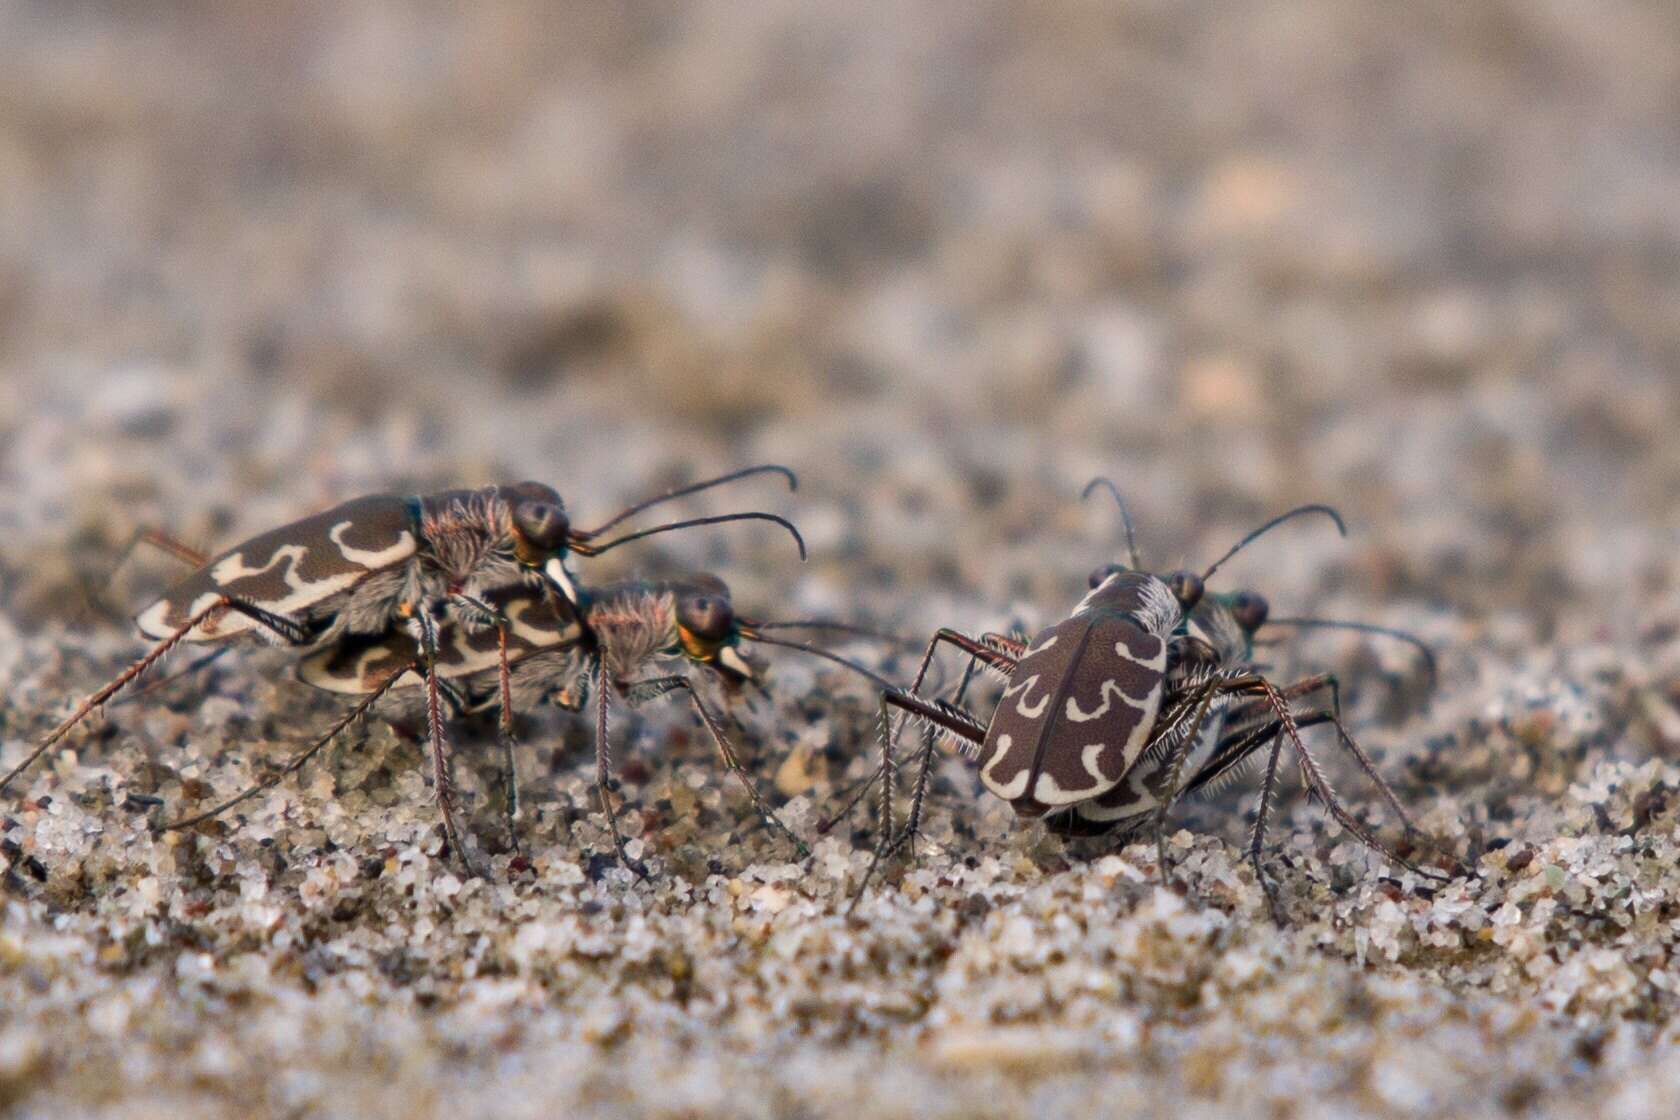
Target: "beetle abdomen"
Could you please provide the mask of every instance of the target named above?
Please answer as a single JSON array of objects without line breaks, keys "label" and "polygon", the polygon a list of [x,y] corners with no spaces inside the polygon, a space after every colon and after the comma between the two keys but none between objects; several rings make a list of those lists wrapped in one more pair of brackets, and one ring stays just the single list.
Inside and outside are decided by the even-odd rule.
[{"label": "beetle abdomen", "polygon": [[990,791],[1011,802],[1019,815],[1030,816],[1093,798],[1113,788],[1140,756],[1158,713],[1163,689],[1167,650],[1165,641],[1121,614],[1077,615],[1039,634],[1022,658],[992,720],[982,752],[981,778]]},{"label": "beetle abdomen", "polygon": [[[408,500],[396,496],[378,495],[352,500],[327,511],[253,537],[215,557],[135,617],[142,634],[155,640],[169,637],[197,613],[210,607],[222,596],[232,596],[292,621],[300,621],[329,599],[350,589],[372,572],[390,568],[412,557],[418,546]],[[206,619],[185,636],[188,641],[216,640],[253,629],[257,624],[251,617],[231,609]]]}]

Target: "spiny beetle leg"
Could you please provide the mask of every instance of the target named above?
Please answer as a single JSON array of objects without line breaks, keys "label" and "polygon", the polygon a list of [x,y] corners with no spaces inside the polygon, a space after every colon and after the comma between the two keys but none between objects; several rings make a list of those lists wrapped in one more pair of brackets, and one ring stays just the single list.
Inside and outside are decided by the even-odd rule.
[{"label": "spiny beetle leg", "polygon": [[306,749],[295,756],[271,776],[249,787],[237,795],[209,809],[191,816],[157,824],[156,831],[175,831],[190,828],[218,816],[237,805],[276,785],[288,775],[299,770],[341,733],[357,721],[363,718],[373,705],[406,673],[423,668],[417,661],[387,676],[383,682],[336,722]]},{"label": "spiny beetle leg", "polygon": [[511,674],[508,644],[509,620],[501,610],[475,597],[456,591],[452,599],[481,614],[486,622],[494,627],[497,635],[498,743],[502,756],[502,788],[505,820],[510,848],[516,855],[522,853],[518,824],[520,813],[516,759],[517,744],[513,729]]},{"label": "spiny beetle leg", "polygon": [[[892,766],[892,722],[889,708],[895,708],[928,721],[965,740],[979,745],[985,738],[985,728],[969,714],[939,702],[932,702],[911,692],[893,690],[882,693],[883,742],[881,768],[876,772],[886,778]],[[883,834],[874,856],[847,909],[848,915],[854,911],[879,865],[897,851],[912,835],[909,829],[895,837],[891,830],[891,812],[889,807],[883,814]]]},{"label": "spiny beetle leg", "polygon": [[646,865],[630,856],[626,848],[610,788],[611,776],[611,752],[609,734],[610,687],[605,660],[597,658],[596,782],[595,787],[608,820],[615,849],[621,864],[645,881],[651,877]]},{"label": "spiny beetle leg", "polygon": [[677,675],[637,683],[667,685],[669,689],[686,691],[696,711],[729,769],[741,782],[766,826],[786,838],[794,847],[798,859],[802,861],[811,857],[810,849],[779,817],[769,805],[750,774],[743,766],[735,749],[714,713],[705,705],[691,681],[687,677]]},{"label": "spiny beetle leg", "polygon": [[435,621],[427,611],[411,612],[409,617],[422,652],[426,692],[426,710],[429,752],[431,757],[434,792],[442,819],[446,840],[455,857],[469,874],[478,877],[488,877],[465,845],[457,817],[457,801],[451,766],[451,753],[445,730],[443,711],[443,692],[440,688],[437,671],[438,638]]},{"label": "spiny beetle leg", "polygon": [[[1017,659],[1004,651],[989,647],[986,643],[950,628],[941,628],[929,642],[920,660],[917,673],[910,687],[903,695],[920,698],[925,681],[937,649],[942,644],[949,644],[970,655],[969,662],[953,704],[960,707],[975,661],[982,661],[1002,672],[1012,673]],[[902,726],[902,719],[896,723],[887,717],[883,708],[884,717],[882,766],[875,770],[854,797],[837,813],[819,825],[818,833],[826,833],[849,814],[869,791],[875,781],[890,777],[887,766]],[[915,785],[919,794],[925,792],[931,760],[932,743],[927,743],[922,768]],[[919,820],[921,803],[919,795],[913,802],[912,818]],[[884,818],[890,824],[890,813]]]},{"label": "spiny beetle leg", "polygon": [[46,735],[36,747],[0,779],[0,793],[4,791],[16,778],[82,721],[106,703],[154,665],[208,618],[232,604],[224,599],[211,604],[191,617],[180,627],[156,643],[148,652],[87,698],[65,719]]}]

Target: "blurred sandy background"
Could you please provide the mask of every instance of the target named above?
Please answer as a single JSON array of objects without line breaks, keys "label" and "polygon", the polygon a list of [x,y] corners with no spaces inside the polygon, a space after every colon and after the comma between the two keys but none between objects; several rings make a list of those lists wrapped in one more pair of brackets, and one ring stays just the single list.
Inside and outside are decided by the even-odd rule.
[{"label": "blurred sandy background", "polygon": [[[843,997],[814,986],[817,1012],[776,1002],[792,982],[755,972],[767,1019],[699,1015],[666,995],[603,1034],[580,1008],[623,1005],[625,923],[659,920],[664,953],[692,923],[728,926],[700,887],[528,887],[545,921],[578,921],[579,891],[607,899],[602,989],[514,954],[493,995],[423,964],[346,993],[289,965],[302,943],[266,926],[238,951],[262,961],[265,979],[224,1009],[187,974],[213,955],[240,889],[163,874],[150,910],[111,900],[129,860],[158,869],[136,817],[84,804],[66,833],[41,824],[65,809],[76,769],[39,778],[58,808],[10,815],[0,900],[0,1109],[213,1112],[247,1092],[289,1114],[1088,1114],[1097,1098],[1139,1114],[1558,1111],[1613,1098],[1622,1114],[1666,1114],[1680,1084],[1674,1056],[1675,770],[1643,765],[1680,747],[1680,10],[1659,3],[0,4],[0,718],[6,760],[139,647],[80,590],[142,523],[220,544],[365,491],[539,478],[558,485],[585,526],[652,489],[760,459],[796,468],[804,485],[719,494],[691,510],[751,503],[795,515],[814,547],[799,567],[781,541],[755,530],[667,539],[621,564],[708,564],[758,613],[828,610],[891,623],[912,635],[1058,618],[1094,565],[1118,549],[1114,514],[1078,489],[1105,472],[1127,493],[1145,556],[1158,567],[1211,558],[1243,529],[1287,504],[1333,500],[1349,517],[1349,540],[1292,527],[1230,568],[1284,613],[1326,613],[1411,627],[1442,648],[1444,685],[1426,714],[1403,651],[1332,637],[1305,644],[1352,681],[1356,706],[1407,795],[1466,852],[1502,836],[1487,883],[1462,887],[1466,913],[1504,906],[1504,850],[1542,855],[1522,881],[1539,940],[1525,956],[1368,874],[1303,907],[1332,931],[1277,934],[1247,882],[1216,937],[1182,932],[1154,894],[1113,896],[1084,858],[954,798],[940,812],[985,817],[1017,890],[957,919],[945,954],[846,949],[849,984],[929,992],[916,1011],[819,1024]],[[1186,967],[1185,984],[1002,1009],[965,987],[1008,958],[1009,912],[1038,889],[1160,934],[1190,963],[1076,936],[1065,951],[1094,974]],[[218,695],[268,705],[238,750],[299,742],[332,704],[273,684],[271,658],[219,681]],[[126,735],[176,749],[206,740],[131,707],[82,759],[122,785]],[[856,868],[811,885],[777,920],[822,939],[876,937],[832,915]],[[1604,858],[1645,885],[1637,907],[1621,889],[1575,899],[1545,868]],[[367,936],[451,946],[443,917],[369,903]],[[1360,987],[1359,1014],[1297,1012],[1302,1037],[1278,1050],[1268,1004]],[[372,1027],[336,1058],[251,1026],[266,1013],[325,1037],[365,1016]],[[95,1008],[119,997],[157,1008],[175,1058],[147,1059],[138,1013],[103,1028]],[[836,773],[871,748],[865,692],[826,747]],[[1234,862],[1245,798],[1194,836],[1208,860]],[[293,922],[307,853],[271,873],[276,923]],[[961,838],[916,873],[963,898]],[[1318,814],[1296,805],[1300,860],[1329,859]],[[170,574],[154,557],[113,587],[126,604]],[[522,1034],[482,1037],[451,1025],[472,1012],[520,1023]],[[1401,938],[1393,955],[1356,942],[1379,909]],[[486,894],[483,932],[518,937],[522,919]],[[40,849],[48,882],[21,875],[21,853]],[[136,937],[153,947],[108,960],[102,947]],[[581,752],[553,765],[580,789]]]}]

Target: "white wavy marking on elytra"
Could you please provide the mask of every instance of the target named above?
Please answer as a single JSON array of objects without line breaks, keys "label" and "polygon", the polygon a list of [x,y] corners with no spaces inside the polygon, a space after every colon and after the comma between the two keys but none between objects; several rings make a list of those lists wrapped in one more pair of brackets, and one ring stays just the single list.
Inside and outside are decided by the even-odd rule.
[{"label": "white wavy marking on elytra", "polygon": [[998,738],[998,749],[992,758],[981,771],[982,782],[995,795],[1007,801],[1017,800],[1025,793],[1031,776],[1029,768],[1024,768],[1012,779],[1007,783],[1000,783],[992,775],[991,771],[1008,753],[1013,744],[1012,736],[1005,734]]},{"label": "white wavy marking on elytra", "polygon": [[1157,716],[1163,688],[1158,683],[1151,691],[1142,710],[1142,714],[1128,737],[1123,754],[1123,770],[1130,767],[1136,760],[1153,728]]},{"label": "white wavy marking on elytra", "polygon": [[[178,626],[170,622],[170,617],[191,618],[211,608],[224,598],[220,592],[210,591],[201,594],[176,615],[172,601],[165,599],[157,602],[136,617],[136,626],[144,636],[161,640],[174,634]],[[230,611],[201,622],[182,639],[188,641],[204,641],[217,639],[252,628],[256,625],[255,620],[242,613]]]},{"label": "white wavy marking on elytra", "polygon": [[[257,604],[265,610],[282,617],[299,608],[310,605],[351,586],[366,574],[363,570],[349,570],[313,581],[303,579],[298,573],[299,565],[309,549],[301,544],[278,546],[268,562],[259,567],[248,567],[241,552],[235,552],[218,562],[210,572],[211,580],[223,588],[239,580],[263,575],[285,563],[283,580],[290,589],[290,593],[277,599],[270,598]],[[242,613],[232,612],[217,621],[213,629],[207,630],[201,625],[194,633],[188,636],[189,640],[223,636],[252,629],[258,625],[256,620]],[[214,602],[217,596],[210,593],[199,598],[187,612],[189,616]]]},{"label": "white wavy marking on elytra", "polygon": [[1035,799],[1046,805],[1062,805],[1083,802],[1106,793],[1118,783],[1118,779],[1107,777],[1097,763],[1109,747],[1105,742],[1087,744],[1080,750],[1081,765],[1094,781],[1087,787],[1062,788],[1048,771],[1041,773],[1034,794]]},{"label": "white wavy marking on elytra", "polygon": [[1112,784],[1114,780],[1107,777],[1098,766],[1098,760],[1107,748],[1107,743],[1098,743],[1088,744],[1081,752],[1081,761],[1086,771],[1101,784]]},{"label": "white wavy marking on elytra", "polygon": [[1055,633],[1048,633],[1039,643],[1029,647],[1027,652],[1030,654],[1041,653],[1056,645],[1059,639],[1059,635]]},{"label": "white wavy marking on elytra", "polygon": [[[537,613],[537,605],[531,601],[522,599],[511,603],[505,612],[509,620],[510,637],[517,637],[533,647],[540,648],[572,640],[581,634],[581,628],[575,619],[562,619],[551,611]],[[536,619],[528,620],[528,616],[536,613]]]},{"label": "white wavy marking on elytra", "polygon": [[392,544],[383,549],[362,549],[346,544],[342,538],[343,534],[355,524],[352,520],[346,520],[335,525],[328,533],[328,537],[338,548],[345,559],[368,570],[386,567],[410,556],[416,551],[415,538],[409,530],[404,529]]},{"label": "white wavy marking on elytra", "polygon": [[[1079,808],[1080,816],[1094,821],[1109,822],[1157,808],[1159,800],[1151,790],[1151,782],[1167,763],[1166,753],[1159,753],[1152,749],[1125,775],[1125,784],[1131,796],[1113,806],[1101,806],[1094,803]],[[1180,790],[1192,780],[1212,758],[1224,728],[1224,718],[1220,709],[1230,701],[1221,697],[1209,711],[1196,744],[1186,757],[1181,767],[1179,783]]]},{"label": "white wavy marking on elytra", "polygon": [[[144,636],[156,639],[166,638],[177,628],[168,624],[168,620],[172,609],[172,604],[167,598],[156,602],[135,617],[136,626]],[[220,596],[214,592],[197,598],[191,607],[183,612],[183,616],[189,618],[212,605]]]},{"label": "white wavy marking on elytra", "polygon": [[1027,702],[1027,696],[1024,692],[1016,705],[1017,712],[1022,716],[1029,719],[1037,719],[1045,712],[1051,697],[1047,690],[1036,704],[1029,706]]},{"label": "white wavy marking on elytra", "polygon": [[[405,529],[393,544],[381,550],[360,549],[346,544],[341,537],[355,523],[348,519],[329,529],[328,536],[345,560],[359,566],[311,581],[303,579],[298,571],[309,546],[294,544],[278,546],[267,562],[255,568],[247,564],[242,551],[232,553],[216,563],[208,575],[217,586],[224,588],[237,581],[266,574],[285,563],[284,580],[291,590],[287,595],[256,604],[281,617],[350,587],[372,569],[388,566],[412,555],[416,551],[415,537]],[[220,638],[259,627],[258,621],[241,612],[229,612],[186,635],[186,640],[196,641]],[[169,600],[160,600],[135,618],[141,633],[154,638],[165,638],[175,630],[167,621],[174,612]],[[212,591],[199,596],[176,617],[190,617],[212,606],[220,596]]]},{"label": "white wavy marking on elytra", "polygon": [[1035,719],[1042,715],[1050,700],[1050,694],[1048,689],[1035,705],[1029,706],[1028,699],[1031,691],[1040,679],[1041,674],[1032,674],[1020,682],[1006,689],[1003,694],[1005,701],[1014,694],[1019,696],[1016,702],[1017,711],[1025,718]]},{"label": "white wavy marking on elytra", "polygon": [[1124,641],[1115,642],[1115,652],[1123,658],[1150,669],[1159,671],[1164,670],[1166,663],[1166,646],[1159,639],[1155,639],[1157,647],[1156,652],[1147,658],[1136,656]]},{"label": "white wavy marking on elytra", "polygon": [[[369,681],[378,679],[369,674],[369,669],[382,661],[389,663],[391,649],[382,645],[372,647],[362,652],[348,669],[335,673],[330,666],[334,650],[329,648],[306,659],[299,664],[297,675],[302,682],[323,690],[341,694],[362,695],[370,690]],[[397,689],[417,687],[425,681],[422,673],[408,667],[391,687]]]},{"label": "white wavy marking on elytra", "polygon": [[1096,785],[1089,787],[1067,789],[1060,786],[1053,774],[1046,770],[1040,773],[1034,788],[1033,796],[1036,801],[1047,806],[1069,805],[1087,800],[1103,792],[1113,784],[1104,779],[1099,778]]},{"label": "white wavy marking on elytra", "polygon": [[1127,705],[1140,711],[1150,711],[1150,700],[1158,696],[1160,689],[1159,683],[1153,686],[1148,694],[1141,698],[1135,698],[1126,694],[1112,677],[1102,683],[1100,693],[1101,705],[1088,712],[1081,709],[1076,697],[1069,695],[1066,705],[1066,718],[1072,722],[1088,722],[1102,717],[1111,710],[1114,697],[1118,696]]},{"label": "white wavy marking on elytra", "polygon": [[[1102,823],[1107,823],[1138,815],[1159,807],[1160,800],[1151,789],[1151,783],[1166,762],[1166,757],[1151,752],[1124,775],[1124,785],[1129,795],[1107,806],[1092,800],[1080,805],[1075,811],[1083,818]],[[1203,728],[1203,736],[1182,764],[1179,785],[1181,791],[1211,758],[1219,738],[1218,729]]]},{"label": "white wavy marking on elytra", "polygon": [[1024,793],[1029,776],[1028,770],[1024,769],[1007,784],[1000,783],[992,776],[992,772],[1009,753],[1013,745],[1013,737],[1005,733],[998,736],[995,753],[982,767],[981,776],[983,783],[993,792],[1006,800],[1013,800]]}]

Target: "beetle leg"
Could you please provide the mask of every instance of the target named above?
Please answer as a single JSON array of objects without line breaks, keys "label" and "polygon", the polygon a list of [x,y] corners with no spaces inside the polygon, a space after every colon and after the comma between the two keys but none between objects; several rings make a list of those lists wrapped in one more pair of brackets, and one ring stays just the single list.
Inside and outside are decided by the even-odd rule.
[{"label": "beetle leg", "polygon": [[120,698],[111,702],[110,707],[119,707],[153,694],[178,680],[191,676],[199,671],[208,667],[227,653],[233,647],[229,645],[222,645],[178,670],[165,674]]},{"label": "beetle leg", "polygon": [[691,680],[684,676],[676,675],[656,682],[637,682],[642,683],[669,683],[669,688],[685,690],[728,767],[744,786],[761,818],[768,827],[782,835],[792,843],[800,860],[808,859],[811,853],[808,847],[777,815],[765,799],[751,775],[743,766],[736,751],[715,714],[705,705]]},{"label": "beetle leg", "polygon": [[420,610],[410,616],[422,655],[426,689],[426,715],[435,795],[443,821],[446,838],[454,854],[471,874],[480,874],[466,848],[457,818],[457,802],[451,769],[451,752],[445,731],[443,712],[443,693],[437,673],[438,638],[435,621],[428,611]]},{"label": "beetle leg", "polygon": [[981,642],[997,651],[1001,652],[1018,661],[1026,652],[1030,643],[1014,635],[991,632],[981,634]]},{"label": "beetle leg", "polygon": [[[1012,676],[1026,645],[1002,635],[984,634],[978,644],[988,652],[976,652],[974,640],[953,630],[941,629],[931,644],[910,692],[919,693],[935,643],[942,642],[958,646],[971,654],[950,707],[960,710],[977,666],[982,663]],[[912,846],[919,831],[921,818],[930,781],[937,737],[929,726],[924,731],[916,780],[913,788],[909,815],[904,833],[892,843],[894,851],[907,844]],[[984,741],[983,730],[978,740],[970,740],[978,743]],[[1010,652],[1017,645],[1022,653]],[[890,815],[884,818],[890,827]]]},{"label": "beetle leg", "polygon": [[207,554],[156,528],[143,526],[133,532],[102,580],[95,586],[90,576],[83,576],[83,590],[89,602],[97,609],[114,617],[123,613],[105,601],[104,596],[133,555],[141,545],[148,545],[193,568],[202,567],[210,559]]},{"label": "beetle leg", "polygon": [[165,656],[204,620],[229,605],[227,599],[221,599],[194,615],[172,633],[159,641],[149,651],[79,704],[75,710],[43,738],[36,747],[0,779],[0,792],[4,791],[19,775],[88,716],[96,711]]},{"label": "beetle leg", "polygon": [[260,626],[270,631],[291,646],[309,645],[314,638],[306,628],[296,621],[266,609],[254,602],[232,595],[224,594],[224,606],[250,618]]},{"label": "beetle leg", "polygon": [[1165,828],[1168,812],[1175,802],[1183,766],[1192,752],[1214,698],[1221,693],[1221,681],[1216,680],[1202,687],[1193,704],[1180,709],[1192,710],[1193,714],[1185,731],[1173,745],[1159,802],[1153,814],[1153,830],[1157,851],[1158,871],[1163,884],[1170,884],[1171,878]]},{"label": "beetle leg", "polygon": [[1275,884],[1265,872],[1262,859],[1265,834],[1272,796],[1276,786],[1278,767],[1283,745],[1282,731],[1280,726],[1278,731],[1272,735],[1267,764],[1259,795],[1255,823],[1251,834],[1248,856],[1258,882],[1266,896],[1274,923],[1281,927],[1287,925],[1287,914],[1283,907]]},{"label": "beetle leg", "polygon": [[[950,644],[970,654],[970,673],[976,659],[1007,673],[1013,673],[1017,659],[1004,652],[952,629],[942,628],[930,640],[920,661],[917,673],[906,695],[919,697],[938,646],[942,644]],[[818,825],[819,834],[826,833],[847,816],[868,793],[875,781],[882,778],[893,763],[891,753],[904,723],[901,718],[895,728],[889,720],[884,730],[885,737],[882,766],[874,771],[840,811]],[[922,797],[925,793],[932,763],[933,739],[924,737],[921,769],[915,787],[917,791],[911,813],[912,819],[919,822]],[[954,703],[960,706],[970,674],[966,672]],[[886,835],[891,835],[889,812],[884,818]]]},{"label": "beetle leg", "polygon": [[508,659],[506,619],[497,620],[498,648],[498,682],[500,701],[500,710],[498,720],[498,735],[503,757],[504,781],[504,803],[510,846],[517,855],[521,851],[518,826],[520,810],[516,761],[516,743],[514,735],[511,689],[511,673]]},{"label": "beetle leg", "polygon": [[155,825],[155,831],[174,831],[189,828],[218,816],[237,805],[276,785],[288,775],[299,770],[349,726],[366,715],[370,708],[406,673],[421,668],[421,663],[416,661],[392,673],[306,749],[295,756],[275,773],[214,807],[191,816]]},{"label": "beetle leg", "polygon": [[[942,702],[932,702],[914,693],[896,689],[882,692],[883,745],[881,766],[876,772],[890,782],[891,754],[891,735],[893,724],[889,708],[897,708],[909,714],[926,720],[963,739],[978,745],[984,741],[986,728],[966,713]],[[890,857],[913,836],[910,825],[896,837],[891,834],[889,817],[874,856],[848,907],[847,914],[855,910],[870,880],[881,863]],[[912,820],[919,826],[919,815],[915,815]]]},{"label": "beetle leg", "polygon": [[[1285,699],[1309,695],[1314,692],[1328,690],[1331,698],[1331,708],[1322,722],[1329,722],[1335,727],[1339,743],[1352,757],[1396,815],[1407,837],[1424,844],[1450,860],[1456,874],[1468,875],[1471,871],[1445,845],[1420,827],[1404,806],[1391,786],[1377,769],[1375,763],[1348,731],[1341,715],[1339,681],[1335,674],[1326,672],[1306,678],[1284,691]],[[1383,848],[1378,848],[1412,870],[1429,877],[1440,878],[1439,874],[1416,867]]]},{"label": "beetle leg", "polygon": [[650,878],[648,870],[642,862],[631,858],[627,852],[609,787],[611,779],[611,753],[608,721],[611,691],[604,659],[597,658],[596,781],[595,786],[608,820],[616,852],[622,864],[641,879]]},{"label": "beetle leg", "polygon": [[516,854],[520,852],[518,822],[520,814],[516,760],[517,741],[514,736],[508,639],[509,620],[501,610],[472,596],[457,592],[450,597],[484,614],[496,629],[498,642],[498,685],[499,711],[497,725],[498,741],[502,756],[502,780],[504,799],[504,812],[510,847]]},{"label": "beetle leg", "polygon": [[1282,695],[1269,681],[1256,676],[1254,682],[1276,714],[1289,740],[1306,784],[1324,800],[1326,809],[1337,822],[1367,847],[1417,874],[1439,881],[1445,881],[1451,877],[1424,869],[1381,842],[1360,822],[1350,814],[1335,793],[1312,754],[1301,741],[1296,723]]}]

